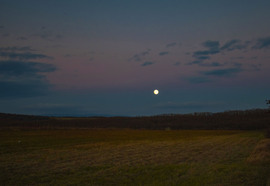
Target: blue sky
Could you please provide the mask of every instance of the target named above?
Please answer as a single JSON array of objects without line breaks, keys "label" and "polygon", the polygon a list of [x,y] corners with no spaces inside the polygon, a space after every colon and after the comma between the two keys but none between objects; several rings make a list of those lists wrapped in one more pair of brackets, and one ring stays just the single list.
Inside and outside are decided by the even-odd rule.
[{"label": "blue sky", "polygon": [[[0,112],[46,115],[71,115],[76,116],[99,115],[122,115],[126,116],[149,115],[172,113],[207,112],[217,112],[227,110],[261,108],[266,108],[265,100],[270,98],[270,63],[270,26],[268,22],[270,18],[270,2],[266,0],[250,1],[203,1],[195,0],[191,1],[155,0],[142,1],[120,0],[111,1],[107,0],[83,0],[51,1],[27,0],[23,1],[15,0],[0,0]],[[152,93],[154,89],[159,89],[160,94],[156,96]]]}]

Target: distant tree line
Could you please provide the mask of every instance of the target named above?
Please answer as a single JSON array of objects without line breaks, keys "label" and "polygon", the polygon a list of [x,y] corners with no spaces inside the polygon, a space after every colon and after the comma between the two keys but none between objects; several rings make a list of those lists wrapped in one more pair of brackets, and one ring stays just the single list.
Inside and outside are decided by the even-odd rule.
[{"label": "distant tree line", "polygon": [[140,129],[163,130],[197,129],[214,130],[218,129],[223,130],[264,130],[270,127],[270,118],[269,109],[252,109],[254,110],[236,111],[229,111],[217,113],[211,113],[207,112],[188,114],[169,114],[152,116],[134,117],[75,117],[71,118],[59,117],[45,117],[21,115],[5,114],[0,114],[0,128],[14,128],[12,127],[21,128],[47,129],[64,128],[121,128]]}]

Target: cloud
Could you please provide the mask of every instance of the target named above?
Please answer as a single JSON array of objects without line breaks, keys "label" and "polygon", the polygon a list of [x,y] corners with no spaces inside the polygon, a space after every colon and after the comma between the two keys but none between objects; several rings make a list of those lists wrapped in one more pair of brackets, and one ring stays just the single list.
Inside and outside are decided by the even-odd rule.
[{"label": "cloud", "polygon": [[[199,60],[209,59],[209,55],[212,55],[220,53],[222,51],[228,51],[241,50],[245,49],[249,46],[250,42],[251,41],[247,41],[243,42],[242,41],[237,39],[232,39],[234,40],[227,41],[224,45],[220,47],[220,45],[219,41],[213,41],[209,40],[202,43],[202,47],[203,46],[208,49],[206,50],[201,50],[193,52],[193,57]],[[269,46],[270,44],[270,37],[269,39]]]},{"label": "cloud", "polygon": [[[195,65],[203,67],[210,67],[215,69],[208,69],[208,71],[202,71],[198,72],[198,77],[192,77],[185,79],[191,83],[203,83],[208,81],[215,77],[231,77],[236,75],[244,71],[243,64],[239,63],[234,63],[233,61],[225,62],[209,62],[212,56],[213,55],[218,54],[222,52],[229,52],[237,50],[239,51],[249,49],[253,45],[252,49],[257,49],[270,48],[270,37],[261,38],[257,39],[255,43],[250,41],[244,41],[237,39],[228,40],[225,44],[221,45],[219,41],[214,41],[208,40],[202,43],[203,48],[205,49],[194,51],[192,56],[194,60],[185,65]],[[249,66],[245,65],[245,70],[258,71],[261,69],[261,65],[251,65]],[[240,56],[241,57],[231,57],[231,60],[240,59],[244,58]]]},{"label": "cloud", "polygon": [[46,73],[53,72],[57,69],[54,65],[43,63],[35,62],[13,61],[9,60],[7,61],[0,61],[0,85],[1,89],[0,94],[0,98],[12,98],[31,97],[43,95],[48,93],[50,85],[46,79]]},{"label": "cloud", "polygon": [[[211,82],[214,80],[210,78],[213,77],[232,77],[237,74],[243,71],[243,70],[239,64],[239,66],[235,65],[233,66],[235,67],[221,69],[217,69],[213,70],[205,71],[200,72],[200,75],[198,76],[183,78],[187,81],[192,84],[199,84]],[[211,67],[216,67],[215,64],[216,66],[215,62],[214,64],[209,64],[210,65],[214,65]],[[219,64],[220,63],[216,64],[219,65]],[[208,66],[208,64],[206,65]]]},{"label": "cloud", "polygon": [[178,44],[175,42],[173,42],[166,45],[167,48],[176,46]]},{"label": "cloud", "polygon": [[202,43],[202,45],[209,50],[201,50],[193,52],[193,57],[199,60],[203,60],[208,59],[211,57],[208,55],[213,55],[219,53],[220,51],[219,46],[219,44],[220,46],[219,41],[211,41],[209,40]]},{"label": "cloud", "polygon": [[33,51],[37,51],[28,46],[20,47],[14,46],[12,47],[1,47],[0,50],[0,57],[5,58],[12,59],[12,60],[16,59],[21,60],[41,59],[53,59],[52,57],[42,54],[33,53]]},{"label": "cloud", "polygon": [[182,63],[180,62],[176,62],[175,61],[174,66],[178,66]]},{"label": "cloud", "polygon": [[33,62],[12,61],[11,61],[0,61],[0,76],[9,77],[21,77],[19,76],[28,77],[36,77],[34,78],[40,77],[39,73],[52,72],[56,70],[56,68],[54,65],[45,63]]},{"label": "cloud", "polygon": [[212,62],[210,63],[206,63],[202,64],[202,66],[215,67],[223,66],[225,64],[222,64],[218,62]]},{"label": "cloud", "polygon": [[231,47],[240,42],[240,40],[233,39],[233,40],[228,41],[219,49],[223,50],[228,49],[226,50],[231,50]]},{"label": "cloud", "polygon": [[199,77],[191,77],[185,78],[187,81],[193,84],[198,84],[210,82],[212,81],[210,79],[206,77],[201,76]]},{"label": "cloud", "polygon": [[60,34],[56,34],[52,31],[49,30],[45,27],[41,27],[41,31],[38,33],[32,35],[33,37],[37,37],[48,41],[53,41],[58,40],[63,38],[64,36]]},{"label": "cloud", "polygon": [[263,65],[259,64],[253,64],[249,66],[253,69],[251,70],[257,71],[261,71],[261,66]]},{"label": "cloud", "polygon": [[203,61],[196,60],[188,63],[186,64],[188,65],[198,65],[203,63]]},{"label": "cloud", "polygon": [[215,49],[213,50],[208,50],[200,51],[196,51],[193,53],[193,57],[196,57],[197,58],[203,55],[204,56],[206,56],[216,54],[220,52],[220,51],[218,48],[217,50]]},{"label": "cloud", "polygon": [[147,49],[147,50],[142,52],[138,54],[134,54],[128,61],[142,61],[145,57],[145,56],[150,54],[151,49]]},{"label": "cloud", "polygon": [[142,52],[141,55],[142,56],[148,55],[149,54],[151,50],[150,49],[146,49],[148,50]]},{"label": "cloud", "polygon": [[160,52],[159,55],[161,56],[168,55],[170,53],[167,51],[163,51],[165,52]]},{"label": "cloud", "polygon": [[219,41],[213,41],[210,40],[203,42],[202,45],[210,50],[218,50],[219,48]]},{"label": "cloud", "polygon": [[[201,83],[210,82],[209,76],[216,77],[231,77],[243,71],[241,63],[233,63],[231,68],[226,68],[211,70],[199,72],[200,76],[198,77],[191,77],[185,79],[191,83]],[[207,67],[220,67],[225,65],[218,62],[206,63],[204,63],[200,61],[194,61],[190,63],[189,64],[189,65],[198,64],[196,65]]]},{"label": "cloud", "polygon": [[196,60],[194,61],[193,61],[189,63],[185,64],[188,65],[197,65],[207,67],[217,67],[225,65],[218,62],[214,62],[206,63],[200,60]]},{"label": "cloud", "polygon": [[199,60],[203,60],[202,61],[207,59],[211,59],[210,58],[209,56],[197,56],[195,57]]},{"label": "cloud", "polygon": [[220,104],[221,103],[211,102],[213,103],[206,102],[208,103],[200,102],[188,102],[182,103],[170,102],[166,102],[164,103],[160,103],[154,106],[157,108],[162,109],[196,109],[207,108],[215,106],[219,106]]},{"label": "cloud", "polygon": [[27,52],[36,51],[29,46],[27,46],[21,47],[14,46],[12,47],[0,47],[0,52]]},{"label": "cloud", "polygon": [[257,40],[256,44],[251,48],[255,49],[262,49],[266,48],[266,49],[270,48],[270,37],[264,37],[266,38],[261,38],[257,39]]},{"label": "cloud", "polygon": [[147,66],[155,64],[153,63],[155,62],[147,61],[142,64],[140,65],[144,67]]},{"label": "cloud", "polygon": [[229,41],[228,41],[219,49],[221,50],[225,50],[229,51],[238,50],[246,49],[250,43],[250,41],[247,41],[243,43],[241,40],[234,39]]},{"label": "cloud", "polygon": [[0,26],[0,29],[4,29],[4,26]]},{"label": "cloud", "polygon": [[0,57],[12,59],[26,60],[37,59],[53,59],[52,57],[42,54],[37,54],[29,52],[24,53],[10,52],[0,52]]},{"label": "cloud", "polygon": [[207,50],[202,50],[194,51],[192,57],[196,59],[192,62],[188,63],[188,65],[192,65],[196,64],[202,66],[221,66],[221,64],[216,62],[214,63],[204,63],[205,60],[209,60],[211,55],[214,55],[219,53],[222,51],[228,51],[241,50],[245,49],[249,46],[250,42],[251,41],[247,41],[243,42],[240,40],[235,39],[227,41],[223,46],[220,46],[220,42],[218,41],[214,41],[208,40],[202,43],[203,48],[207,48]]},{"label": "cloud", "polygon": [[140,55],[139,54],[135,54],[132,58],[129,59],[129,61],[141,61],[142,59]]},{"label": "cloud", "polygon": [[233,68],[229,68],[221,69],[213,70],[202,72],[203,75],[208,76],[224,77],[230,77],[238,73],[244,71],[241,68],[237,67]]}]

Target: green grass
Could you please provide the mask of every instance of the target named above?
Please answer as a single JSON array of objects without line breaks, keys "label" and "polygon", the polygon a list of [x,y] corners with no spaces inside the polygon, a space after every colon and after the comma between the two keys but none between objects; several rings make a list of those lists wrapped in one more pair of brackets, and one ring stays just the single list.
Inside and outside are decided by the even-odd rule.
[{"label": "green grass", "polygon": [[[0,185],[265,185],[270,184],[270,162],[266,152],[269,144],[269,140],[264,139],[263,132],[257,131],[250,131],[182,130],[176,131],[112,129],[64,129],[60,130],[0,130]],[[265,154],[262,157],[259,153]]]}]

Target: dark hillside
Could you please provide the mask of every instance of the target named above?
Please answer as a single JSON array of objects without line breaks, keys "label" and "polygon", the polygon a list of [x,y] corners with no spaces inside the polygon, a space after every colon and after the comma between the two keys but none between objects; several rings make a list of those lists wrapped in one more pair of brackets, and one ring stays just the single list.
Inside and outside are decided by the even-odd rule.
[{"label": "dark hillside", "polygon": [[12,114],[0,113],[0,120],[14,120],[12,121],[16,120],[27,121],[42,120],[48,120],[49,118],[50,117],[43,116],[27,115],[16,114]]},{"label": "dark hillside", "polygon": [[253,109],[255,110],[235,111],[230,111],[218,113],[204,113],[182,114],[170,114],[153,116],[135,117],[82,117],[78,118],[74,117],[54,117],[32,116],[24,115],[4,114],[0,114],[0,127],[3,128],[17,127],[22,128],[120,128],[143,129],[165,129],[169,130],[184,129],[220,129],[231,130],[229,129],[238,130],[258,130],[265,129],[270,127],[270,114],[268,109]]}]

